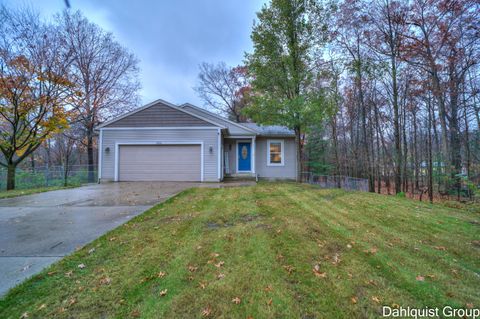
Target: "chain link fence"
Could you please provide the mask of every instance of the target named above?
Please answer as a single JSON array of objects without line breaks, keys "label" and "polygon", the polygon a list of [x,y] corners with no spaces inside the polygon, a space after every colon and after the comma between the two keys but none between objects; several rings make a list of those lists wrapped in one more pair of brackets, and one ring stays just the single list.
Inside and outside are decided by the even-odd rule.
[{"label": "chain link fence", "polygon": [[368,192],[368,179],[357,178],[346,176],[336,176],[320,175],[316,175],[310,172],[302,172],[302,180],[309,184],[316,185],[322,188],[341,188],[347,190],[351,190]]},{"label": "chain link fence", "polygon": [[[93,175],[91,175],[89,180],[88,165],[71,165],[66,171],[64,166],[49,166],[35,167],[35,169],[25,169],[17,168],[15,180],[15,189],[25,189],[38,187],[53,186],[75,185],[79,185],[92,182],[96,182],[98,177],[97,172],[97,166],[93,166]],[[0,189],[6,189],[7,179],[7,170],[2,168],[0,171]]]}]

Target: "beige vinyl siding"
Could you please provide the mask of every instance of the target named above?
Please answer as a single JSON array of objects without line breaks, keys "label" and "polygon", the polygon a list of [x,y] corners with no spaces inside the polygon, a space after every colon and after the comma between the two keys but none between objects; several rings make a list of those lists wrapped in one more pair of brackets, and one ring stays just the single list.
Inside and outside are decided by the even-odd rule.
[{"label": "beige vinyl siding", "polygon": [[193,127],[206,126],[212,126],[212,124],[208,122],[179,110],[176,109],[162,103],[163,102],[159,102],[136,113],[127,116],[106,126],[107,127],[170,127],[189,126]]},{"label": "beige vinyl siding", "polygon": [[[101,165],[102,175],[101,177],[102,181],[114,180],[115,176],[115,154],[116,144],[129,143],[129,144],[156,143],[178,143],[199,142],[203,143],[204,150],[203,161],[204,181],[218,181],[218,129],[214,127],[213,128],[197,129],[150,129],[146,128],[138,129],[103,129],[102,136],[103,136],[102,147],[102,161]],[[104,151],[109,147],[109,152]],[[212,153],[208,150],[212,147]]]},{"label": "beige vinyl siding", "polygon": [[[273,138],[263,137],[257,137],[256,142],[256,151],[255,155],[256,159],[256,172],[260,178],[296,179],[296,156],[295,139],[291,138],[271,137]],[[267,152],[267,140],[284,140],[284,166],[267,166],[267,160],[269,155]]]},{"label": "beige vinyl siding", "polygon": [[119,181],[201,181],[201,145],[119,145]]}]

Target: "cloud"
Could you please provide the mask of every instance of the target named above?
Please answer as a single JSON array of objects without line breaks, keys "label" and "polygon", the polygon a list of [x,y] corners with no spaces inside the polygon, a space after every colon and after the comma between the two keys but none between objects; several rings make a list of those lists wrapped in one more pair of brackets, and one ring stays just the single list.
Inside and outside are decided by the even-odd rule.
[{"label": "cloud", "polygon": [[[196,1],[192,0],[158,1],[70,0],[71,10],[81,10],[87,18],[114,34],[117,40],[140,58],[142,89],[141,93],[144,104],[161,97],[174,103],[192,102],[199,105],[203,104],[192,88],[197,84],[198,66],[203,61],[214,63],[223,61],[231,65],[237,65],[242,63],[245,51],[251,50],[250,32],[256,12],[261,8],[263,1],[217,0]],[[36,1],[24,2],[36,8],[46,17],[64,9],[65,5],[63,0],[48,0]],[[10,6],[18,5],[18,1],[6,1]]]}]

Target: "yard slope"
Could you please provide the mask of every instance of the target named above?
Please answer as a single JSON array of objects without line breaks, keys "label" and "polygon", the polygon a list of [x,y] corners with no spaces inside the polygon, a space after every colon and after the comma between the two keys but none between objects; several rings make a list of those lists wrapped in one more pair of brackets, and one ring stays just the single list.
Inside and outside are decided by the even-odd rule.
[{"label": "yard slope", "polygon": [[18,318],[26,313],[29,317],[88,318],[110,317],[133,318],[188,318],[192,317],[239,318],[327,318],[378,317],[382,306],[439,307],[446,305],[465,307],[480,307],[480,223],[478,214],[389,196],[336,190],[321,190],[306,185],[261,183],[253,187],[213,189],[203,188],[189,190],[141,215],[90,244],[9,292],[0,302],[0,318]]}]

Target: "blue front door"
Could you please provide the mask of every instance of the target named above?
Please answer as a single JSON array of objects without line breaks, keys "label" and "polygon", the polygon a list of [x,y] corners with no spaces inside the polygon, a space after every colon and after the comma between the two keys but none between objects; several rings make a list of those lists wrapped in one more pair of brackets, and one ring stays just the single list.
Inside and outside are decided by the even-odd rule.
[{"label": "blue front door", "polygon": [[238,170],[239,172],[246,171],[251,171],[251,143],[249,142],[239,142],[238,145]]}]

